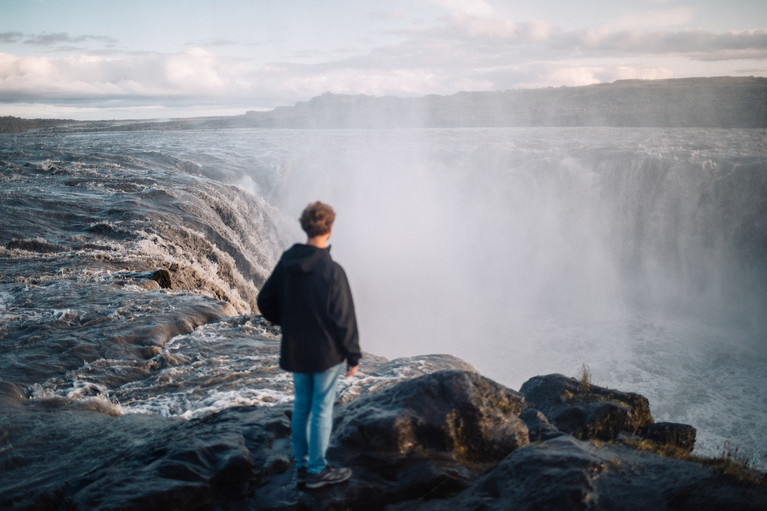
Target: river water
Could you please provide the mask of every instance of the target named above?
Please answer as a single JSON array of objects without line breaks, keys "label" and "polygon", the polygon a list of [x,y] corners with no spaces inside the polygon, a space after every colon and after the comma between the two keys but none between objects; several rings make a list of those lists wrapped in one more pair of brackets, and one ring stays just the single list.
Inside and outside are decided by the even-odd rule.
[{"label": "river water", "polygon": [[[348,272],[357,307],[364,351],[391,358],[437,353],[457,355],[491,378],[516,389],[531,376],[556,372],[574,377],[586,366],[596,384],[647,395],[655,420],[688,423],[698,428],[697,454],[717,455],[729,444],[766,467],[767,373],[767,132],[763,130],[568,128],[399,130],[280,130],[258,129],[0,134],[0,380],[17,385],[30,400],[82,403],[113,415],[144,413],[192,418],[236,405],[267,405],[290,401],[290,378],[276,367],[277,331],[259,319],[255,305],[258,289],[282,250],[302,239],[296,218],[307,203],[317,199],[331,203],[337,211],[332,253]],[[163,289],[155,272],[167,269],[173,282]]]}]

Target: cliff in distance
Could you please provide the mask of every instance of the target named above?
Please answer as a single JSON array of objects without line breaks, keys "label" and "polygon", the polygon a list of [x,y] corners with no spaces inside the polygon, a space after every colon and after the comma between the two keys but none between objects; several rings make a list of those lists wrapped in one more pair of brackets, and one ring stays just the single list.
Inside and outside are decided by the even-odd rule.
[{"label": "cliff in distance", "polygon": [[545,127],[601,126],[624,127],[699,127],[752,128],[767,127],[767,78],[742,78],[722,77],[648,81],[632,80],[588,86],[504,91],[500,92],[462,92],[448,96],[433,95],[419,98],[377,97],[358,95],[338,95],[329,93],[291,107],[282,107],[266,112],[250,112],[237,121],[243,125],[271,127],[332,128],[440,127]]},{"label": "cliff in distance", "polygon": [[167,121],[71,121],[42,119],[28,120],[12,117],[0,117],[0,132],[36,130],[55,131],[122,131],[152,129],[298,128],[442,128],[465,127],[576,127],[580,126],[641,127],[767,128],[767,77],[714,77],[659,80],[625,80],[612,83],[575,87],[511,90],[499,92],[461,92],[447,96],[430,95],[422,97],[369,96],[326,93],[307,101],[266,111],[251,111],[239,116],[178,119]]}]

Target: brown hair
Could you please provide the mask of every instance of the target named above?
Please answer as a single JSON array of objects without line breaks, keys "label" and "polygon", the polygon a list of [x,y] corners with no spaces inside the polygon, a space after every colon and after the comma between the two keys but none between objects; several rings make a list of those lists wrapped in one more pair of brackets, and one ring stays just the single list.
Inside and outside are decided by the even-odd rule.
[{"label": "brown hair", "polygon": [[326,234],[331,230],[335,217],[335,211],[328,205],[317,201],[308,205],[303,211],[299,220],[302,228],[309,238]]}]

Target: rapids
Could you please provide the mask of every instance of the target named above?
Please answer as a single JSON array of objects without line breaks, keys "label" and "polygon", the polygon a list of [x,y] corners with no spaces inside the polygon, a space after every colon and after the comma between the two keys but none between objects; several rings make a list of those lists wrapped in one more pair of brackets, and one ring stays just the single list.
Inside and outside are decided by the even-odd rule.
[{"label": "rapids", "polygon": [[[60,399],[92,405],[110,415],[141,413],[190,418],[238,404],[267,405],[290,400],[290,378],[275,367],[276,331],[259,320],[254,304],[258,289],[282,250],[301,238],[296,219],[305,204],[317,198],[333,204],[338,213],[332,252],[348,273],[357,306],[364,350],[390,358],[446,352],[464,359],[486,375],[514,389],[534,375],[558,372],[574,376],[587,365],[596,384],[638,392],[649,398],[656,420],[685,422],[698,428],[697,453],[717,456],[729,441],[764,468],[767,443],[761,434],[767,418],[767,320],[767,132],[735,129],[499,128],[493,129],[313,130],[252,129],[0,134],[0,364],[5,382],[15,384],[31,402]],[[171,287],[164,289],[152,275],[162,268],[172,273]],[[274,342],[253,341],[256,334]]]}]

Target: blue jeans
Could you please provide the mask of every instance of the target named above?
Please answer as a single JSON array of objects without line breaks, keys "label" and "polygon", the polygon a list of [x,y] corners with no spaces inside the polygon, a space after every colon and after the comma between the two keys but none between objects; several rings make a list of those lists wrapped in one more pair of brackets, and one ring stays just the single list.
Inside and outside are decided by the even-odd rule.
[{"label": "blue jeans", "polygon": [[292,445],[298,468],[307,468],[308,473],[315,474],[320,473],[326,465],[325,455],[328,448],[332,427],[332,414],[336,393],[336,383],[344,368],[344,362],[321,373],[293,373],[295,396],[291,425],[292,429]]}]

